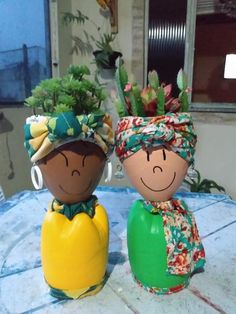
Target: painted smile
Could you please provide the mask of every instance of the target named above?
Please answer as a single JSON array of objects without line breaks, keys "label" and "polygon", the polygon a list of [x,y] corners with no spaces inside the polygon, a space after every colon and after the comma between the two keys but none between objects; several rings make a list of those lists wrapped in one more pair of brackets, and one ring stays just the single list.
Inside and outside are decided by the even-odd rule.
[{"label": "painted smile", "polygon": [[142,177],[140,179],[144,186],[148,188],[150,190],[155,192],[159,192],[163,191],[167,189],[172,185],[174,181],[176,176],[176,172],[174,172],[174,175],[172,180],[170,184],[166,187],[162,189],[153,189],[146,184],[143,180]]},{"label": "painted smile", "polygon": [[92,184],[92,180],[91,180],[88,186],[83,192],[77,193],[71,193],[67,191],[60,185],[59,186],[60,189],[65,193],[69,195],[81,195],[88,191],[90,188]]}]

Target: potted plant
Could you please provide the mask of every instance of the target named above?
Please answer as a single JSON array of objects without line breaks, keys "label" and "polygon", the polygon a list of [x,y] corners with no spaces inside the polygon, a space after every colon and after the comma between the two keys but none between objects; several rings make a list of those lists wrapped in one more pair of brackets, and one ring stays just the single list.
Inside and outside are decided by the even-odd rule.
[{"label": "potted plant", "polygon": [[128,252],[132,273],[138,284],[154,294],[167,294],[179,291],[188,285],[191,274],[202,268],[205,262],[205,254],[193,215],[184,202],[173,197],[185,177],[188,167],[193,161],[197,137],[194,130],[191,116],[188,112],[187,82],[185,73],[180,69],[177,78],[177,84],[180,90],[178,97],[172,97],[171,93],[172,85],[160,84],[157,72],[153,71],[148,74],[148,86],[141,90],[136,83],[130,83],[124,66],[120,66],[116,72],[116,79],[118,94],[116,104],[118,112],[121,118],[118,123],[116,130],[116,153],[122,163],[126,173],[132,184],[144,198],[136,201],[133,205],[129,213],[127,230]]},{"label": "potted plant", "polygon": [[[67,12],[63,14],[63,20],[66,25],[73,23],[79,24],[81,26],[87,23],[93,27],[96,31],[98,37],[96,38],[85,30],[83,30],[84,38],[81,36],[74,36],[72,37],[74,44],[72,50],[72,52],[84,54],[93,52],[95,58],[95,62],[100,73],[103,69],[107,70],[111,70],[115,71],[116,67],[115,63],[117,58],[122,56],[121,52],[114,50],[112,46],[116,38],[116,34],[110,32],[106,33],[102,32],[102,28],[94,22],[94,21],[77,9],[77,11],[75,14]],[[106,18],[111,16],[107,15],[102,15]],[[80,28],[81,33],[82,35],[82,31]]]},{"label": "potted plant", "polygon": [[224,187],[219,185],[214,181],[206,178],[202,179],[200,172],[196,169],[194,169],[191,171],[191,175],[189,172],[184,180],[184,182],[191,192],[204,193],[212,193],[211,190],[214,189],[218,191],[219,192],[226,193],[225,189]]},{"label": "potted plant", "polygon": [[[108,253],[108,221],[105,209],[99,204],[97,198],[93,193],[101,177],[107,159],[112,152],[114,141],[110,116],[100,110],[101,103],[105,98],[104,90],[100,86],[85,77],[91,73],[86,66],[70,66],[68,74],[61,78],[54,78],[42,81],[32,92],[32,96],[26,99],[26,105],[33,107],[34,115],[28,118],[24,127],[25,145],[33,166],[31,172],[33,182],[36,188],[41,188],[44,183],[54,197],[45,216],[42,226],[41,241],[41,249],[42,265],[45,279],[49,286],[52,295],[59,298],[81,298],[85,296],[94,294],[100,290],[104,283]],[[43,115],[35,115],[38,109],[43,110]]]}]

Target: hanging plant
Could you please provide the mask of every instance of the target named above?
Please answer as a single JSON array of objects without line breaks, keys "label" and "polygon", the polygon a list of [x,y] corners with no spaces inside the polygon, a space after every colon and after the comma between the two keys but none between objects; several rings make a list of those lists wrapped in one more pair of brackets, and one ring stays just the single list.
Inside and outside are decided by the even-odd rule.
[{"label": "hanging plant", "polygon": [[[86,28],[79,29],[82,36],[76,35],[72,37],[73,42],[72,53],[84,55],[88,54],[93,53],[98,70],[99,69],[116,69],[115,63],[117,58],[122,56],[121,52],[114,50],[113,45],[116,39],[116,34],[109,32],[102,32],[102,26],[96,24],[93,19],[84,14],[77,8],[76,13],[66,12],[63,15],[63,21],[65,25],[76,24],[82,26],[86,26],[86,24],[90,24],[90,26],[96,30],[97,36],[92,35],[87,32]],[[103,15],[104,18],[110,18],[110,10],[108,15]]]}]

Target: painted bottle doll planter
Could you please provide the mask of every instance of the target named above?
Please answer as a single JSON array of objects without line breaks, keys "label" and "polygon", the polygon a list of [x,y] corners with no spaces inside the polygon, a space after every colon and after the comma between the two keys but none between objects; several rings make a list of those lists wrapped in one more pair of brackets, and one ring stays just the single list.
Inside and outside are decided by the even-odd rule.
[{"label": "painted bottle doll planter", "polygon": [[110,116],[106,114],[98,114],[78,115],[70,111],[50,116],[32,117],[28,119],[24,128],[25,136],[25,146],[37,172],[42,174],[44,183],[54,197],[45,216],[42,226],[41,239],[41,248],[42,266],[45,279],[50,287],[50,293],[56,298],[80,298],[97,293],[103,286],[105,277],[108,254],[109,227],[107,214],[103,206],[99,204],[97,198],[93,193],[102,175],[107,159],[112,152],[114,144],[114,139]]},{"label": "painted bottle doll planter", "polygon": [[[193,215],[184,202],[180,200],[172,198],[184,179],[189,165],[193,162],[193,158],[197,138],[193,126],[190,114],[185,112],[176,113],[170,112],[159,116],[153,117],[126,116],[120,119],[116,131],[116,153],[122,163],[126,173],[132,184],[143,197],[143,200],[138,200],[133,204],[129,213],[127,231],[128,252],[131,269],[134,278],[138,284],[150,292],[158,294],[168,294],[180,291],[189,284],[191,274],[204,267],[205,255]],[[130,90],[128,94],[124,92],[125,105],[129,105],[129,99],[134,103],[136,93],[130,94]],[[118,74],[118,90],[120,82]],[[125,77],[123,72],[121,77]]]}]

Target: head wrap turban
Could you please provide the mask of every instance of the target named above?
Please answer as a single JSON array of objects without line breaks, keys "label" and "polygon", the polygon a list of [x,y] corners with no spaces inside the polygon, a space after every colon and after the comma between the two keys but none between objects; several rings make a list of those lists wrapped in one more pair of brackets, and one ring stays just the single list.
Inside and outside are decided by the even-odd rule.
[{"label": "head wrap turban", "polygon": [[194,129],[191,117],[189,113],[167,113],[166,115],[151,117],[134,117],[132,116],[121,118],[118,123],[116,131],[116,153],[122,163],[123,160],[141,149],[146,149],[152,147],[156,147],[160,145],[167,144],[176,153],[190,164],[194,161],[193,157],[195,152],[195,147],[197,139]]},{"label": "head wrap turban", "polygon": [[64,112],[54,117],[40,116],[36,118],[36,122],[32,117],[27,120],[24,129],[25,140],[24,144],[27,150],[32,162],[36,162],[50,153],[57,147],[67,142],[80,140],[93,142],[99,146],[103,150],[104,154],[108,156],[112,153],[114,146],[114,137],[112,127],[111,117],[106,114],[95,114],[81,115],[77,116],[72,112]]}]

